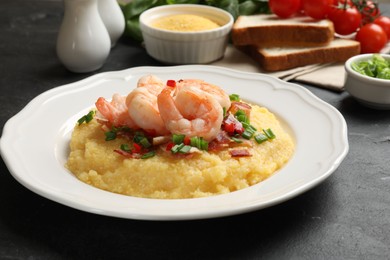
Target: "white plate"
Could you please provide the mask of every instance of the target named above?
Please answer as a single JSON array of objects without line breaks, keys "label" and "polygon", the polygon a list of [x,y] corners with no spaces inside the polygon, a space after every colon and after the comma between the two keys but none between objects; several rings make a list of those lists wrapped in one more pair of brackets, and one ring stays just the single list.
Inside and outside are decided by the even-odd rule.
[{"label": "white plate", "polygon": [[[321,182],[334,172],[348,152],[347,128],[345,120],[335,108],[324,102],[303,88],[266,75],[240,72],[218,67],[190,65],[171,67],[141,67],[115,72],[102,73],[78,82],[52,89],[36,97],[19,113],[6,123],[1,140],[1,154],[12,175],[22,184],[34,192],[52,200],[77,209],[98,214],[133,219],[160,220],[176,220],[210,218],[242,213],[260,209],[286,201],[308,190]],[[92,187],[78,180],[64,167],[69,151],[68,147],[73,126],[79,117],[87,113],[99,96],[110,97],[115,93],[126,94],[133,88],[140,77],[150,73],[154,74],[163,79],[199,78],[223,87],[227,92],[239,94],[243,99],[266,107],[282,120],[287,130],[291,132],[296,142],[296,152],[287,165],[270,178],[254,186],[224,195],[193,199],[171,200],[145,199],[115,194]]]}]

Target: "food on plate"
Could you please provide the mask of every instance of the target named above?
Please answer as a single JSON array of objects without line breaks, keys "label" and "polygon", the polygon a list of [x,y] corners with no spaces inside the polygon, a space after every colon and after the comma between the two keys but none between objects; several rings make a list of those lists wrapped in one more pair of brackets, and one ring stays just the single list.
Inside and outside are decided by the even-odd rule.
[{"label": "food on plate", "polygon": [[214,29],[221,26],[209,19],[205,18],[201,16],[189,14],[178,14],[176,15],[172,15],[163,17],[158,19],[152,23],[153,27],[167,30],[185,32],[189,32],[209,30]]},{"label": "food on plate", "polygon": [[254,59],[258,61],[262,68],[267,71],[279,71],[312,64],[334,62],[343,62],[347,60],[351,57],[360,53],[360,44],[356,41],[345,39],[336,39],[329,44],[330,45],[319,47],[302,47],[266,48],[252,46],[248,47],[248,51]]},{"label": "food on plate", "polygon": [[96,107],[78,121],[72,134],[70,145],[70,152],[66,166],[78,179],[95,187],[112,192],[137,197],[168,199],[195,198],[227,193],[245,188],[265,180],[286,164],[294,152],[294,143],[292,138],[275,115],[263,107],[245,102],[236,94],[229,95],[220,87],[198,79],[168,80],[164,82],[155,76],[148,74],[139,80],[136,88],[125,97],[115,93],[110,101],[102,97],[97,100]]},{"label": "food on plate", "polygon": [[243,46],[254,45],[264,47],[277,47],[296,46],[300,47],[305,46],[321,46],[329,44],[334,38],[334,30],[333,23],[328,20],[314,20],[305,16],[296,16],[286,19],[281,19],[273,14],[259,14],[261,15],[239,16],[232,28],[232,41],[235,46]]},{"label": "food on plate", "polygon": [[385,59],[381,55],[377,54],[373,54],[371,59],[365,61],[361,61],[354,63],[351,64],[352,69],[358,72],[363,75],[365,75],[371,77],[383,79],[390,79],[390,61]]}]

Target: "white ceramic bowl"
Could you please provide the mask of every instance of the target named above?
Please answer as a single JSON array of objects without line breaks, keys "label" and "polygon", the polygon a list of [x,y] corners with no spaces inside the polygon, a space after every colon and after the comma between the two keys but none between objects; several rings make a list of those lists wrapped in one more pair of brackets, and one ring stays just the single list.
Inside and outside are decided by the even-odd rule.
[{"label": "white ceramic bowl", "polygon": [[[169,64],[205,64],[220,59],[224,55],[233,23],[234,20],[231,14],[221,9],[209,6],[188,4],[176,4],[172,5],[168,5],[152,8],[142,13],[140,17],[140,26],[145,44],[146,49],[148,54],[157,60]],[[222,26],[215,29],[195,32],[181,32],[159,29],[151,26],[152,22],[159,18],[177,14],[188,14],[197,15],[211,20]]]},{"label": "white ceramic bowl", "polygon": [[[363,75],[359,73],[352,69],[351,64],[362,61],[371,59],[374,54],[362,54],[360,55],[354,56],[347,60],[345,64],[346,75],[345,80],[345,89],[355,98],[361,103],[369,107],[377,109],[390,109],[390,80],[376,78]],[[379,54],[389,61],[390,59],[390,55],[386,54]]]}]

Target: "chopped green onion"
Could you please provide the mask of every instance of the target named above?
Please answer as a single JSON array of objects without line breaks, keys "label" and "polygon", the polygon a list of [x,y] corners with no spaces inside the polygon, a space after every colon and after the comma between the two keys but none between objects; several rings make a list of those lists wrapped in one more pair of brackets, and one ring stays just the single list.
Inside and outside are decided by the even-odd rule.
[{"label": "chopped green onion", "polygon": [[143,132],[137,131],[134,136],[133,139],[134,142],[138,143],[142,142],[140,141],[145,138],[145,136]]},{"label": "chopped green onion", "polygon": [[208,142],[203,139],[203,137],[191,137],[190,141],[190,145],[197,148],[201,150],[208,150]]},{"label": "chopped green onion", "polygon": [[236,116],[237,120],[242,123],[248,123],[249,125],[249,119],[246,114],[242,114],[244,115],[240,115]]},{"label": "chopped green onion", "polygon": [[146,137],[142,137],[144,138],[140,139],[139,143],[142,147],[147,148],[151,147],[152,145]]},{"label": "chopped green onion", "polygon": [[254,132],[258,131],[257,130],[254,126],[250,124],[245,122],[241,122],[245,130],[255,133]]},{"label": "chopped green onion", "polygon": [[178,144],[179,144],[183,143],[185,136],[184,134],[173,134],[172,139],[173,143]]},{"label": "chopped green onion", "polygon": [[233,101],[240,101],[240,96],[237,94],[232,94],[230,95],[229,96],[230,100]]},{"label": "chopped green onion", "polygon": [[226,107],[223,107],[223,117],[225,117],[227,112],[227,111]]},{"label": "chopped green onion", "polygon": [[171,152],[175,154],[179,152],[185,145],[184,143],[180,143],[182,144],[177,144],[172,147]]},{"label": "chopped green onion", "polygon": [[131,150],[128,145],[129,144],[121,144],[120,149],[127,152],[131,151]]},{"label": "chopped green onion", "polygon": [[181,153],[189,153],[192,147],[188,145],[184,145],[179,151]]},{"label": "chopped green onion", "polygon": [[243,141],[244,140],[235,137],[231,137],[231,141],[232,140],[237,143],[242,143]]},{"label": "chopped green onion", "polygon": [[234,117],[235,116],[239,122],[244,123],[250,124],[248,123],[250,123],[250,119],[249,118],[245,112],[246,111],[240,110],[239,110],[235,113]]},{"label": "chopped green onion", "polygon": [[249,140],[250,139],[252,138],[255,132],[250,131],[246,130],[242,133],[242,137]]},{"label": "chopped green onion", "polygon": [[89,113],[83,116],[77,121],[79,126],[80,125],[83,123],[89,123],[93,118],[95,114],[95,111],[91,110]]},{"label": "chopped green onion", "polygon": [[147,159],[155,156],[156,154],[156,152],[154,151],[150,151],[146,153],[141,156],[141,159]]},{"label": "chopped green onion", "polygon": [[116,139],[117,135],[115,131],[112,130],[112,131],[105,132],[105,137],[106,135],[105,141],[110,141]]},{"label": "chopped green onion", "polygon": [[265,134],[259,133],[260,134],[256,134],[254,137],[255,141],[259,144],[261,144],[263,142],[268,140],[268,138]]},{"label": "chopped green onion", "polygon": [[264,134],[270,139],[274,139],[276,137],[272,130],[269,128],[267,129],[263,129]]}]

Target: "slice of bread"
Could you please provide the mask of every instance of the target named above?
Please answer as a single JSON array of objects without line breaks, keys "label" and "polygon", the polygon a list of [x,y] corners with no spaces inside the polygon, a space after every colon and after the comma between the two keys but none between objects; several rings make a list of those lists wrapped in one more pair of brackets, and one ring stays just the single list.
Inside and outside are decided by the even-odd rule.
[{"label": "slice of bread", "polygon": [[249,53],[254,59],[258,61],[263,69],[267,71],[279,71],[297,67],[320,63],[343,62],[352,56],[360,54],[360,43],[354,40],[342,39],[335,39],[326,46],[318,47],[285,47],[281,48],[275,47],[271,48],[267,48],[252,46],[248,46],[245,52]]},{"label": "slice of bread", "polygon": [[266,47],[287,46],[319,46],[326,45],[334,39],[334,28],[333,23],[329,20],[314,20],[306,16],[298,16],[286,19],[282,19],[273,14],[259,14],[261,15],[239,16],[232,28],[232,41],[234,45],[238,46],[253,45]]}]

